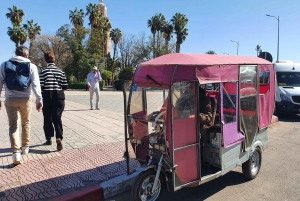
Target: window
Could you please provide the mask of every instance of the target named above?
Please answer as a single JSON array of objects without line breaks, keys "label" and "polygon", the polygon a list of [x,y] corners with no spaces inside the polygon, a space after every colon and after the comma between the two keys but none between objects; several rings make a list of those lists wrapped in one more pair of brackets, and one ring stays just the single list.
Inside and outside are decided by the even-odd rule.
[{"label": "window", "polygon": [[270,88],[269,80],[270,76],[270,72],[268,71],[262,71],[264,72],[260,72],[259,77],[260,75],[259,79],[260,81],[259,88],[260,94],[265,94],[269,92]]}]

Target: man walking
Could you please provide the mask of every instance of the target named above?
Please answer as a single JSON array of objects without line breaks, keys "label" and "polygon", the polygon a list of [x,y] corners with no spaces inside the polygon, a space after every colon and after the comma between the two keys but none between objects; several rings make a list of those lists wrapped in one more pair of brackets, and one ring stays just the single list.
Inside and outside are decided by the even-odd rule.
[{"label": "man walking", "polygon": [[102,78],[99,71],[95,65],[92,70],[87,76],[87,82],[90,93],[90,109],[93,110],[93,98],[94,92],[96,95],[96,108],[97,110],[101,109],[99,108],[100,90],[99,82],[103,79]]},{"label": "man walking", "polygon": [[[15,165],[22,163],[21,152],[20,148],[22,145],[22,154],[27,154],[29,151],[30,125],[30,118],[32,106],[33,98],[33,92],[36,97],[36,108],[39,112],[43,106],[41,93],[40,86],[40,82],[38,72],[36,65],[32,64],[28,58],[29,54],[28,48],[24,46],[20,46],[16,48],[14,57],[7,61],[2,63],[0,67],[0,89],[2,89],[3,85],[5,86],[5,106],[8,118],[9,124],[9,134],[11,145],[13,161]],[[22,133],[21,137],[23,142],[20,145],[19,129],[18,122],[19,116],[21,117]],[[1,96],[1,90],[0,91],[0,98]],[[1,110],[1,104],[0,107]]]},{"label": "man walking", "polygon": [[42,94],[44,102],[43,112],[44,120],[44,127],[43,125],[46,141],[43,145],[52,145],[51,137],[54,137],[54,132],[55,130],[55,135],[57,146],[57,150],[60,151],[63,149],[62,143],[63,135],[63,127],[61,118],[64,110],[65,104],[65,96],[64,91],[68,89],[67,79],[66,81],[65,73],[55,65],[55,57],[54,52],[48,51],[44,53],[44,58],[47,63],[47,68],[40,73],[40,78]]}]

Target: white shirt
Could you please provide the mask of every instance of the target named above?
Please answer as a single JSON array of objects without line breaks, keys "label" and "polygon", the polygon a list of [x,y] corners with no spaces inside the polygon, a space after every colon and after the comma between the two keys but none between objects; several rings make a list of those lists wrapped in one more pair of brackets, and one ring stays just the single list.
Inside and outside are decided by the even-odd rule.
[{"label": "white shirt", "polygon": [[103,80],[102,79],[102,76],[101,78],[100,72],[96,71],[98,72],[94,73],[92,72],[88,73],[87,78],[87,84],[92,88],[99,88],[99,81]]}]

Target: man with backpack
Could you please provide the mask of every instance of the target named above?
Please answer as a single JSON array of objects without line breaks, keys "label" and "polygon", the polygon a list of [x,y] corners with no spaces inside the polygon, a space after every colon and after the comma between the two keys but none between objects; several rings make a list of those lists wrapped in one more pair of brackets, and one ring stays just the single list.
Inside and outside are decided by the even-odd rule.
[{"label": "man with backpack", "polygon": [[[36,98],[36,109],[40,112],[43,106],[42,99],[39,76],[38,71],[36,65],[32,64],[28,58],[29,54],[28,48],[24,46],[17,46],[14,57],[7,61],[2,63],[0,67],[0,89],[2,89],[3,85],[5,86],[5,106],[9,123],[9,134],[11,145],[13,161],[14,165],[22,164],[22,160],[21,153],[26,155],[29,151],[30,125],[30,120],[33,98],[33,92]],[[21,117],[22,130],[21,135],[22,142],[20,143],[18,120],[19,116]],[[0,91],[0,98],[1,96],[1,90]],[[19,148],[22,147],[22,150]]]}]

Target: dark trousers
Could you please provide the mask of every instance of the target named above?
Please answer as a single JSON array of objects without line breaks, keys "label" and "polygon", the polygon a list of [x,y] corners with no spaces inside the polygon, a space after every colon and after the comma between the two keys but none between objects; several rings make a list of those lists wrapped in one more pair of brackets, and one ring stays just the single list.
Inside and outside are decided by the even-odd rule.
[{"label": "dark trousers", "polygon": [[56,136],[55,134],[56,139],[58,138],[63,139],[63,130],[61,118],[64,110],[65,105],[65,101],[63,100],[54,100],[48,101],[44,99],[43,102],[43,110],[42,108],[44,119],[44,130],[45,136],[47,140],[51,139],[51,137],[54,137],[54,128]]}]

